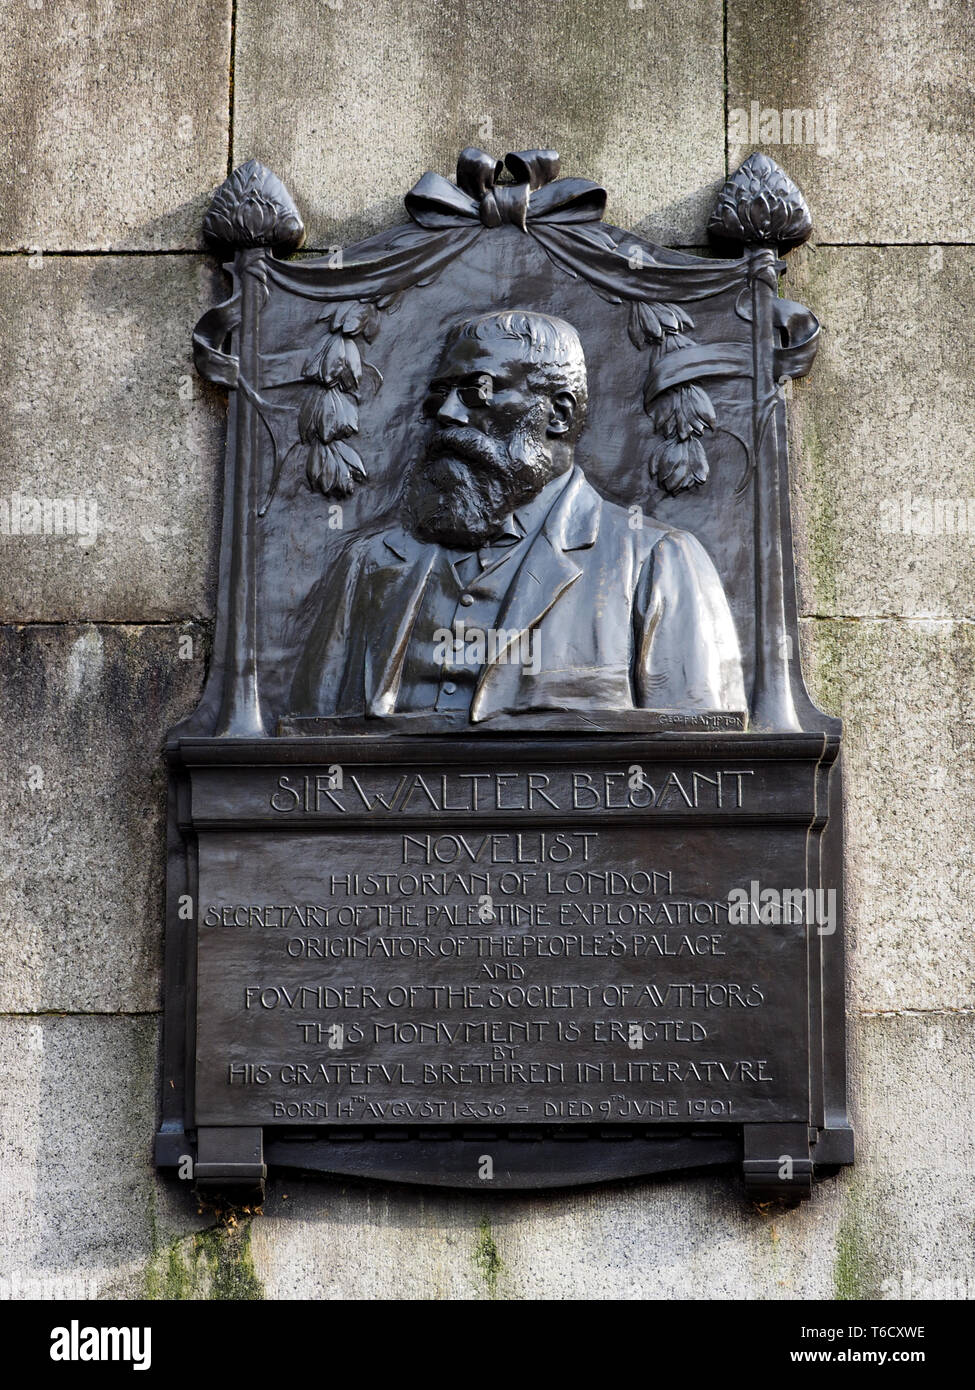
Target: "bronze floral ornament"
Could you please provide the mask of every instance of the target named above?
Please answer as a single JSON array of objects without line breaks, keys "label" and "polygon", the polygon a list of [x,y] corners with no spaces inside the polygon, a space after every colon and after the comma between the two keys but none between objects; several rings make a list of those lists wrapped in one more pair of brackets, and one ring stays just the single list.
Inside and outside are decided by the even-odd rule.
[{"label": "bronze floral ornament", "polygon": [[234,171],[215,193],[203,221],[203,232],[208,241],[233,248],[274,248],[279,254],[286,255],[299,248],[305,236],[303,223],[287,189],[276,175],[259,161],[249,160]]},{"label": "bronze floral ornament", "polygon": [[807,240],[812,230],[812,221],[806,201],[798,187],[773,160],[758,151],[747,158],[722,188],[708,224],[708,233],[714,239],[746,245],[771,244],[785,250],[794,248]]}]

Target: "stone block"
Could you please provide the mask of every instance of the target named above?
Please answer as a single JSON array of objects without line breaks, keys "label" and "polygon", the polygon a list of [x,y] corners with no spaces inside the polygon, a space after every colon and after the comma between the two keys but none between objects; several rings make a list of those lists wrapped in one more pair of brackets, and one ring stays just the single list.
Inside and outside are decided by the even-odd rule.
[{"label": "stone block", "polygon": [[165,789],[162,747],[167,729],[192,708],[202,687],[206,636],[198,626],[61,625],[0,628],[0,667],[4,672],[0,734],[0,762],[5,772],[0,808],[2,930],[0,934],[0,1010],[12,1012],[59,1011],[133,1012],[158,1007],[160,955],[164,915]]},{"label": "stone block", "polygon": [[72,2],[4,6],[4,42],[0,60],[0,156],[9,185],[0,208],[0,249],[88,250],[193,247],[200,244],[199,226],[211,187],[225,177],[228,146],[231,0],[191,0],[176,7],[154,0],[137,6]]},{"label": "stone block", "polygon": [[0,445],[0,562],[3,572],[0,620],[9,622],[91,620],[132,622],[207,616],[211,612],[218,542],[225,398],[195,374],[190,337],[197,316],[225,294],[213,264],[198,256],[110,257],[0,258],[0,300],[5,350],[0,402],[6,425]]},{"label": "stone block", "polygon": [[728,6],[729,161],[733,168],[755,147],[775,158],[802,187],[812,208],[817,240],[831,243],[966,242],[975,234],[970,187],[971,148],[975,137],[975,108],[965,79],[975,38],[975,12],[970,5],[911,0],[895,7],[878,0],[838,7],[827,0],[750,0]]},{"label": "stone block", "polygon": [[311,246],[343,245],[406,218],[402,197],[428,167],[452,179],[460,149],[473,143],[497,155],[533,147],[555,147],[562,156],[563,173],[604,181],[611,197],[606,220],[644,232],[657,240],[687,244],[700,242],[724,169],[722,10],[716,0],[694,5],[597,0],[562,0],[559,4],[514,0],[503,9],[445,1],[404,5],[394,0],[345,0],[342,5],[303,0],[284,6],[244,0],[237,7],[234,101],[234,161],[255,157],[272,167],[290,189],[306,222]]}]

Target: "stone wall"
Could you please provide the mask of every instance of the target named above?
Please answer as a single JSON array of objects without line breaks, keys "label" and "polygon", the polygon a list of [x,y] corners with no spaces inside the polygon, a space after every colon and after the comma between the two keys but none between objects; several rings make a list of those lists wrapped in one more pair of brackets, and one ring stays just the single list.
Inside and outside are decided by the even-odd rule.
[{"label": "stone wall", "polygon": [[[975,10],[951,0],[726,0],[241,0],[33,1],[5,7],[0,64],[0,134],[6,185],[0,205],[0,497],[76,498],[97,506],[96,538],[0,535],[3,904],[0,928],[0,1295],[82,1294],[173,1297],[794,1298],[975,1293],[971,1192],[975,1054],[972,822],[975,661],[975,394],[971,386],[975,284],[975,112],[969,86]],[[860,1162],[787,1213],[751,1207],[733,1176],[672,1179],[545,1195],[456,1195],[332,1182],[273,1182],[263,1214],[230,1227],[197,1210],[185,1185],[157,1178],[151,1163],[157,1081],[163,866],[161,740],[200,693],[212,617],[224,402],[192,373],[188,333],[222,278],[198,239],[206,198],[232,165],[255,155],[282,176],[305,215],[313,248],[342,243],[401,219],[401,195],[426,167],[448,174],[465,143],[500,151],[547,144],[561,150],[564,172],[599,178],[610,190],[609,220],[675,245],[703,246],[706,215],[726,170],[759,145],[803,186],[817,223],[814,244],[791,257],[787,292],[810,304],[826,327],[813,377],[793,390],[793,488],[806,669],[819,703],[846,720],[852,1106]],[[787,147],[774,116],[798,108],[821,114]]]}]

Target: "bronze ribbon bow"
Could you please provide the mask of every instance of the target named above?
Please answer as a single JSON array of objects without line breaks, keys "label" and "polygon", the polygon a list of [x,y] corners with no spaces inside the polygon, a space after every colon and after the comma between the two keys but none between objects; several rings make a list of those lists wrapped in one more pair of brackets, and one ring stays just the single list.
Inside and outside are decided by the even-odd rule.
[{"label": "bronze ribbon bow", "polygon": [[[405,196],[406,209],[415,222],[428,229],[456,227],[478,220],[487,228],[507,223],[528,231],[527,222],[573,223],[601,220],[607,201],[606,189],[588,180],[575,178],[558,179],[559,155],[553,150],[532,150],[506,154],[504,161],[497,161],[484,151],[470,146],[459,154],[456,184],[428,170]],[[502,182],[506,170],[511,179]]]}]

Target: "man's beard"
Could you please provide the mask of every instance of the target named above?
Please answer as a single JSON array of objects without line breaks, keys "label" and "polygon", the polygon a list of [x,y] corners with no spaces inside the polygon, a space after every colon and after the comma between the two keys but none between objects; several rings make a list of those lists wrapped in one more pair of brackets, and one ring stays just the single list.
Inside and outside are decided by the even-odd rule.
[{"label": "man's beard", "polygon": [[411,466],[405,492],[407,514],[414,535],[452,547],[477,547],[496,534],[502,522],[515,509],[536,495],[553,475],[551,452],[534,437],[530,421],[519,426],[508,445],[496,442],[475,429],[457,427],[438,431],[432,438],[423,457]]}]

